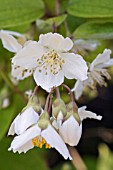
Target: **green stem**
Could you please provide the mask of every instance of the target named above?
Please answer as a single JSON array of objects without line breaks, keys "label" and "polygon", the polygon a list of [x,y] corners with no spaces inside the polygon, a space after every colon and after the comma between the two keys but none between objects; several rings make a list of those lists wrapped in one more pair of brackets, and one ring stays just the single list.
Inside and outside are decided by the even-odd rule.
[{"label": "green stem", "polygon": [[56,94],[57,98],[61,99],[60,98],[60,95],[59,88],[57,87],[54,89],[56,90]]},{"label": "green stem", "polygon": [[72,102],[74,102],[74,96],[71,90],[66,84],[62,84],[62,86],[66,88],[69,93],[70,97]]},{"label": "green stem", "polygon": [[26,102],[26,100],[24,94],[13,84],[7,75],[6,73],[5,75],[5,73],[1,68],[0,71],[1,76],[5,82],[9,87],[11,89],[13,89],[11,90],[17,93],[21,96],[23,101]]}]

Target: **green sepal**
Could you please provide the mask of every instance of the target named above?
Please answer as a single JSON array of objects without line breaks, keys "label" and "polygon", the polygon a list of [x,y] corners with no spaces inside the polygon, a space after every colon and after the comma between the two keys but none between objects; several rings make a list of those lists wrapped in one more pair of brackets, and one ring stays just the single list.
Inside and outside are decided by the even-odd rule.
[{"label": "green sepal", "polygon": [[72,101],[68,104],[67,105],[67,112],[77,112],[78,114],[78,109],[77,104],[73,101]]},{"label": "green sepal", "polygon": [[41,111],[41,105],[39,100],[37,96],[36,95],[32,95],[29,100],[27,105],[25,105],[27,106],[23,108],[21,112],[22,113],[28,108],[32,106],[32,108],[33,108],[35,112],[40,113]]},{"label": "green sepal", "polygon": [[54,101],[54,102],[52,106],[52,113],[53,117],[57,119],[58,116],[61,111],[64,118],[65,117],[67,113],[66,108],[66,106],[63,100],[58,98]]},{"label": "green sepal", "polygon": [[49,116],[47,112],[45,110],[40,116],[38,121],[38,125],[42,130],[47,128],[50,123]]},{"label": "green sepal", "polygon": [[81,120],[78,113],[78,108],[75,102],[71,101],[67,106],[67,114],[65,118],[66,121],[71,115],[72,115],[80,125],[81,121]]}]

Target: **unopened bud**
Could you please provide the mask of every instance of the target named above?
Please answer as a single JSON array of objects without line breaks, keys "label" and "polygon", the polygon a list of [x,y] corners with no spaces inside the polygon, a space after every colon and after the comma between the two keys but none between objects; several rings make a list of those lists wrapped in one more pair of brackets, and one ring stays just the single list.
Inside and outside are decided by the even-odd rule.
[{"label": "unopened bud", "polygon": [[32,106],[35,111],[36,112],[40,113],[42,109],[41,110],[41,105],[39,100],[37,96],[33,95],[34,96],[31,96],[26,107],[28,108],[28,107]]},{"label": "unopened bud", "polygon": [[42,129],[46,129],[50,123],[49,116],[47,112],[45,110],[40,116],[38,122],[38,126]]},{"label": "unopened bud", "polygon": [[54,102],[52,106],[52,114],[54,118],[59,119],[63,119],[63,117],[65,117],[67,113],[66,108],[66,106],[63,100],[58,98],[54,101]]}]

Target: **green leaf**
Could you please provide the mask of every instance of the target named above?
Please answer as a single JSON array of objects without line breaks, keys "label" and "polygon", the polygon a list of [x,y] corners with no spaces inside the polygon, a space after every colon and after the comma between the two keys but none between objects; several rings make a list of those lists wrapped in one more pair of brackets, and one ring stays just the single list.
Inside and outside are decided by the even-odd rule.
[{"label": "green leaf", "polygon": [[38,18],[42,17],[44,13],[44,5],[42,1],[42,0],[11,0],[3,0],[5,1],[0,0],[0,29],[8,27],[11,27],[21,25],[35,21]]},{"label": "green leaf", "polygon": [[78,38],[93,39],[112,39],[113,37],[113,23],[108,23],[110,22],[106,23],[90,22],[85,22],[87,23],[83,24],[76,29],[73,34],[73,35],[76,39]]},{"label": "green leaf", "polygon": [[113,170],[113,154],[110,150],[107,145],[103,144],[102,143],[99,147],[99,156],[97,164],[97,169],[95,170]]},{"label": "green leaf", "polygon": [[67,10],[70,15],[72,15],[85,18],[102,18],[113,17],[113,0],[71,0]]},{"label": "green leaf", "polygon": [[46,33],[47,32],[52,29],[52,25],[55,24],[56,27],[60,26],[65,20],[67,16],[66,14],[59,16],[50,18],[44,21],[45,20],[38,19],[36,22],[38,29],[42,31],[43,29]]},{"label": "green leaf", "polygon": [[0,155],[1,153],[0,162],[0,169],[3,170],[10,170],[8,169],[15,170],[32,170],[30,169],[34,170],[38,169],[39,170],[48,170],[48,168],[46,164],[45,160],[42,156],[42,150],[37,148],[35,148],[29,151],[25,154],[12,153],[14,152],[10,151],[9,153],[8,149],[10,145],[11,141],[9,138],[3,138],[1,142],[0,143]]},{"label": "green leaf", "polygon": [[[18,94],[15,94],[15,97],[12,96],[12,100],[10,100],[10,104],[11,103],[6,109],[0,109],[0,140],[4,137],[7,132],[10,125],[15,116],[15,115],[19,114],[19,113],[22,109],[25,104],[25,102],[24,104],[21,98]],[[21,104],[18,104],[19,103]]]}]

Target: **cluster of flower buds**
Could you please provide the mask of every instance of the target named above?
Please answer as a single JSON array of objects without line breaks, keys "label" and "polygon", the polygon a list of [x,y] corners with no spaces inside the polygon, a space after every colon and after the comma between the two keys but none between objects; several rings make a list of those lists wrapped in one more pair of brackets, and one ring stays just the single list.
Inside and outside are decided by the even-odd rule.
[{"label": "cluster of flower buds", "polygon": [[[74,100],[73,99],[71,90],[70,89],[71,98],[70,102],[66,105],[64,102],[60,97],[59,89],[57,88],[53,88],[55,89],[51,91],[46,100],[45,108],[43,109],[36,94],[33,93],[31,97],[30,97],[27,105],[19,114],[14,120],[9,130],[8,135],[12,135],[16,134],[17,135],[12,142],[10,147],[8,151],[13,150],[13,152],[17,152],[21,153],[22,152],[26,153],[27,151],[31,149],[35,146],[41,148],[45,145],[45,148],[54,148],[66,159],[72,159],[68,149],[67,144],[71,146],[76,146],[78,143],[81,137],[82,131],[82,123],[83,119],[88,118],[92,118],[96,119],[101,120],[101,116],[97,116],[95,113],[88,111],[85,110],[86,106],[79,108],[77,106]],[[52,98],[54,90],[56,90],[56,100],[55,98],[52,102]],[[67,87],[69,89],[66,85],[63,86]]]}]

